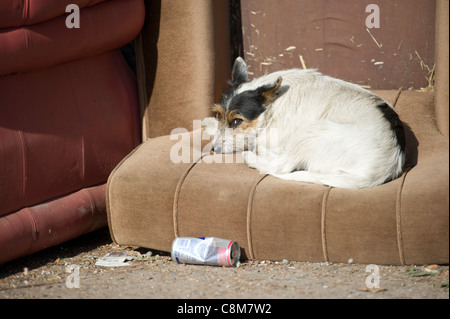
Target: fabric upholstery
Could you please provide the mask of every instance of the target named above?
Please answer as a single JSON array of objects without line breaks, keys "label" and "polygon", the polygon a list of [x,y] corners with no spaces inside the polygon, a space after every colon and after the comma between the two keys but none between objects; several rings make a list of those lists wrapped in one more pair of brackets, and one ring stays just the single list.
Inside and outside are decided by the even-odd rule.
[{"label": "fabric upholstery", "polygon": [[[267,0],[242,0],[243,54],[249,66],[249,70],[255,77],[284,68],[302,67],[317,68],[323,73],[375,89],[418,89],[428,86],[427,76],[429,71],[425,65],[432,69],[434,60],[435,34],[435,26],[434,19],[436,10],[435,1],[397,0],[359,1],[348,0],[332,1],[325,0],[307,1],[285,0],[281,6],[277,1]],[[380,25],[371,27],[375,19]],[[376,5],[376,13],[372,5]]]},{"label": "fabric upholstery", "polygon": [[[147,140],[118,165],[108,181],[107,200],[109,226],[114,240],[119,244],[135,245],[168,251],[175,236],[215,236],[236,240],[244,250],[244,256],[257,259],[346,262],[351,258],[356,262],[384,264],[448,263],[448,140],[439,133],[429,114],[433,113],[433,94],[420,92],[402,92],[395,107],[414,133],[408,133],[408,163],[416,165],[395,181],[377,187],[359,190],[337,189],[318,185],[280,180],[270,176],[262,175],[238,161],[240,154],[235,155],[233,163],[220,162],[221,155],[213,155],[218,163],[214,163],[208,153],[200,160],[205,141],[201,147],[191,151],[192,158],[189,163],[173,163],[170,159],[171,148],[182,139],[172,140],[167,136]],[[202,133],[195,130],[185,141],[191,146]],[[379,93],[393,103],[396,96],[391,90]]]},{"label": "fabric upholstery", "polygon": [[67,1],[55,1],[47,0],[25,1],[10,0],[0,2],[0,263],[29,254],[106,226],[105,195],[105,183],[110,172],[141,140],[136,79],[117,48],[135,39],[144,21],[144,4],[142,0],[70,1],[80,5],[80,29],[68,29],[65,24]]},{"label": "fabric upholstery", "polygon": [[435,86],[435,91],[436,119],[438,127],[444,136],[449,136],[449,44],[449,2],[444,0],[437,0],[436,19],[436,63]]},{"label": "fabric upholstery", "polygon": [[[32,25],[3,29],[0,35],[0,75],[16,72],[25,72],[47,67],[77,59],[85,58],[115,49],[130,42],[130,34],[137,35],[142,25],[144,14],[142,0],[115,0],[105,2],[80,10],[80,28],[74,28],[70,29],[66,27],[66,19],[68,14],[63,14],[47,21]],[[125,17],[134,17],[125,24],[121,22]]]},{"label": "fabric upholstery", "polygon": [[203,0],[191,1],[187,6],[185,0],[166,0],[162,1],[150,1],[147,6],[147,19],[137,45],[138,75],[140,82],[140,94],[143,117],[143,134],[144,138],[170,134],[171,130],[176,127],[192,129],[192,120],[204,117],[209,114],[211,103],[219,100],[229,75],[231,60],[229,55],[230,49],[229,41],[228,0],[219,0],[215,1]]},{"label": "fabric upholstery", "polygon": [[104,198],[105,188],[105,184],[83,189],[59,198],[28,207],[4,216],[0,218],[0,264],[56,245],[84,234],[88,233],[105,226],[105,203]]},{"label": "fabric upholstery", "polygon": [[[364,20],[353,18],[364,6],[350,6],[350,0],[340,7],[317,9],[327,1],[302,2],[302,14],[308,19],[323,23],[313,30],[307,29],[311,25],[298,18],[300,37],[296,38],[291,31],[295,26],[283,14],[295,14],[280,4],[258,10],[264,1],[242,0],[244,54],[254,76],[262,72],[298,65],[298,51],[284,54],[295,57],[296,65],[289,65],[289,59],[280,64],[257,64],[272,56],[275,41],[280,41],[283,50],[290,45],[287,41],[300,41],[303,46],[296,45],[297,50],[304,49],[320,59],[319,70],[332,70],[326,73],[377,89],[389,89],[376,92],[394,105],[405,125],[407,160],[404,174],[394,181],[375,187],[360,190],[340,189],[305,183],[286,181],[260,174],[243,163],[239,155],[210,155],[201,130],[192,130],[192,119],[200,120],[213,102],[212,96],[208,96],[209,106],[202,103],[182,103],[192,96],[180,90],[184,100],[174,93],[174,104],[163,108],[151,102],[154,92],[148,96],[151,104],[143,103],[144,119],[149,127],[148,139],[121,161],[109,177],[106,191],[108,220],[112,237],[116,243],[169,251],[174,238],[178,236],[215,236],[237,241],[243,249],[243,256],[256,259],[345,262],[351,259],[357,263],[403,264],[449,263],[449,143],[445,128],[448,124],[448,70],[445,54],[448,43],[444,30],[448,29],[448,14],[438,13],[434,38],[434,10],[442,10],[448,3],[438,1],[436,5],[411,7],[408,11],[392,8],[397,13],[395,22],[386,18],[383,23],[401,23],[404,33],[392,34],[392,25],[372,32],[375,37],[382,40],[385,51],[377,45],[364,28],[357,34],[369,37],[362,47],[352,48],[349,34],[364,25]],[[415,91],[427,83],[419,62],[413,54],[415,66],[410,69],[402,61],[420,47],[419,54],[425,63],[432,66],[436,47],[436,70],[442,70],[436,77],[436,97],[432,89],[425,92]],[[179,71],[177,67],[174,72],[164,75],[157,92],[172,92],[174,85],[171,76]],[[386,62],[383,66],[354,68],[352,62],[362,59]],[[187,162],[175,162],[170,159],[181,150],[190,154]],[[395,45],[403,54],[379,60],[393,53],[394,42],[403,39],[402,46]],[[410,12],[422,15],[421,23],[411,25]],[[183,88],[188,92],[197,92],[197,86],[185,81]],[[382,0],[383,15],[388,16],[391,2]],[[326,27],[325,38],[313,36],[321,26]],[[425,39],[414,34],[421,24],[428,26],[419,32],[427,35]],[[174,128],[185,128],[185,133],[169,135]],[[147,61],[148,50],[143,47],[141,64]],[[316,48],[330,50],[327,55]],[[152,92],[146,82],[146,93]],[[259,28],[259,33],[246,27]],[[191,77],[199,73],[189,70]]]},{"label": "fabric upholstery", "polygon": [[136,91],[132,76],[118,51],[49,68],[44,71],[29,72],[18,75],[0,78],[0,99],[2,103],[0,110],[0,164],[0,217],[15,210],[86,187],[104,182],[112,169],[139,141],[138,129],[137,96],[129,94]]},{"label": "fabric upholstery", "polygon": [[43,22],[62,15],[66,12],[66,7],[70,4],[76,4],[81,9],[101,2],[106,0],[62,0],[58,1],[44,0],[17,0],[13,1],[4,1],[0,2],[0,28],[14,27],[35,24]]}]

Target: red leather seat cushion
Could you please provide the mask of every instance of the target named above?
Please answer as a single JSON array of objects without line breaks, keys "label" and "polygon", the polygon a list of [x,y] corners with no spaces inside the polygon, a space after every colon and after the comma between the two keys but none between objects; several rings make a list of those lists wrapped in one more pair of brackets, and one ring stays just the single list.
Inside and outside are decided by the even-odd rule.
[{"label": "red leather seat cushion", "polygon": [[44,70],[0,77],[0,216],[43,201],[87,187],[105,182],[112,169],[140,141],[139,132],[137,98],[135,82],[119,51],[113,51],[95,57],[60,65]]},{"label": "red leather seat cushion", "polygon": [[[139,32],[142,26],[145,14],[143,0],[109,0],[80,10],[80,28],[74,28],[70,29],[66,27],[67,12],[53,19],[29,26],[2,29],[0,33],[0,75],[29,71],[52,66],[58,64],[103,53],[122,46],[131,41]],[[52,7],[58,8],[61,6],[53,4],[59,1],[47,1],[53,3]]]},{"label": "red leather seat cushion", "polygon": [[23,209],[7,216],[0,217],[0,264],[13,259],[44,249],[105,226],[106,222],[104,194],[105,192],[105,184],[102,185],[84,189],[69,195],[31,207]]},{"label": "red leather seat cushion", "polygon": [[105,1],[106,0],[59,0],[55,1],[51,0],[15,0],[11,1],[2,0],[0,3],[0,28],[21,26],[22,25],[29,25],[39,23],[61,15],[65,13],[66,7],[70,4],[76,4],[80,9],[86,7]]},{"label": "red leather seat cushion", "polygon": [[[111,171],[140,141],[139,111],[135,78],[117,49],[133,40],[141,29],[145,17],[144,0],[1,0],[0,5],[0,263],[52,246],[106,225],[105,206],[105,183]],[[68,15],[65,11],[67,5],[72,3],[79,5],[80,28],[68,29],[65,22]]]}]

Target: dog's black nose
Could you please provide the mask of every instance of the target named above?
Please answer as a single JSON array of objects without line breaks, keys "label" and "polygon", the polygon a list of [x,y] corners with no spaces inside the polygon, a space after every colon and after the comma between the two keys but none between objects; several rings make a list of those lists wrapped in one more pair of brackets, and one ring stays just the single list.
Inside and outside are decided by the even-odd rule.
[{"label": "dog's black nose", "polygon": [[220,146],[214,146],[211,148],[211,152],[217,153],[219,153],[217,154],[222,153],[222,147]]}]

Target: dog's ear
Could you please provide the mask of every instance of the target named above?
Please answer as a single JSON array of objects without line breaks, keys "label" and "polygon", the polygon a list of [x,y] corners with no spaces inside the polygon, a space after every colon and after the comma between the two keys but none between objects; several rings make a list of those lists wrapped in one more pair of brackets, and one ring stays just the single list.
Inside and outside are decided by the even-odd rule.
[{"label": "dog's ear", "polygon": [[231,87],[236,88],[243,83],[244,83],[248,81],[248,68],[244,60],[240,57],[238,57],[235,61],[233,66],[232,73],[232,77],[230,82],[229,83]]},{"label": "dog's ear", "polygon": [[259,88],[258,90],[264,99],[265,100],[264,105],[268,105],[275,101],[278,96],[278,94],[280,90],[282,81],[282,77],[280,75],[274,83],[265,85]]}]

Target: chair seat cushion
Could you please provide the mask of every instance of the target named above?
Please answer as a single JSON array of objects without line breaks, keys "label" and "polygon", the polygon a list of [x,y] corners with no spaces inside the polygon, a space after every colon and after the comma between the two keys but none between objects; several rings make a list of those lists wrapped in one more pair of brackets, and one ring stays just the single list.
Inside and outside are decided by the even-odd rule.
[{"label": "chair seat cushion", "polygon": [[105,192],[106,184],[102,185],[86,188],[68,195],[30,207],[25,208],[0,218],[0,264],[44,249],[93,231],[106,226],[105,201]]},{"label": "chair seat cushion", "polygon": [[[150,139],[143,143],[118,165],[109,177],[107,191],[108,222],[113,239],[119,244],[134,245],[166,251],[170,250],[173,239],[178,236],[214,236],[237,241],[242,248],[244,257],[255,259],[346,262],[350,259],[359,263],[398,264],[448,263],[449,246],[448,199],[449,184],[448,155],[448,140],[438,132],[430,116],[433,112],[433,95],[420,92],[405,92],[385,91],[378,93],[395,105],[401,117],[410,128],[407,135],[408,163],[409,169],[398,179],[377,187],[356,190],[331,188],[326,186],[281,180],[273,177],[260,174],[243,163],[239,153],[230,157],[201,152],[205,141],[201,141],[202,132],[198,130],[171,138],[167,136]],[[186,142],[183,152],[190,148],[190,160],[178,163],[171,160],[182,142]]]}]

